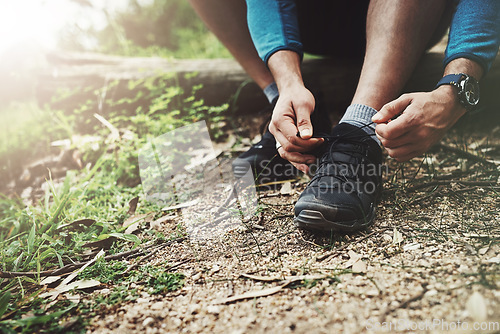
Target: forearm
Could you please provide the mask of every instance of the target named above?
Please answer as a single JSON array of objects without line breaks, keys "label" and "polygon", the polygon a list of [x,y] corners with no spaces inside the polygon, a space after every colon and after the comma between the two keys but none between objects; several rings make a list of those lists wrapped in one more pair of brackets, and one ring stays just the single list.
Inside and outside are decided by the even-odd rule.
[{"label": "forearm", "polygon": [[282,50],[273,54],[269,59],[268,66],[276,82],[280,93],[284,90],[299,86],[304,87],[300,66],[300,56],[296,52],[287,50]]},{"label": "forearm", "polygon": [[457,58],[446,65],[443,76],[451,74],[463,73],[473,77],[479,81],[483,75],[483,68],[476,62],[466,58]]}]

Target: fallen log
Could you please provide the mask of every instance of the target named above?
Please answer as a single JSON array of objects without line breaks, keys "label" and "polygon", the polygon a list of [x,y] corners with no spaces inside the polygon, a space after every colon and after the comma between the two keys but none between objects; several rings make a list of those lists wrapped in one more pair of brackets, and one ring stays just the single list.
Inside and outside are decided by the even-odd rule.
[{"label": "fallen log", "polygon": [[[252,82],[237,62],[232,59],[204,59],[172,60],[161,58],[137,58],[92,54],[70,53],[54,53],[47,55],[49,69],[40,76],[37,94],[39,102],[43,104],[50,102],[60,89],[81,90],[87,87],[103,87],[110,82],[115,81],[124,83],[133,80],[155,77],[167,73],[176,73],[171,84],[187,88],[202,84],[203,87],[196,93],[198,98],[203,98],[207,105],[221,105],[237,94],[236,105],[239,114],[246,115],[259,110],[267,104],[266,99],[257,85]],[[326,106],[333,111],[342,111],[349,105],[359,77],[361,64],[351,61],[337,61],[333,59],[306,59],[302,66],[303,75],[306,86],[316,94],[321,95]],[[442,52],[429,52],[422,58],[404,91],[430,91],[441,76],[443,56]],[[497,57],[493,67],[481,83],[482,95],[482,105],[500,106],[500,57]],[[127,92],[118,85],[113,94],[114,98],[126,96]]]}]

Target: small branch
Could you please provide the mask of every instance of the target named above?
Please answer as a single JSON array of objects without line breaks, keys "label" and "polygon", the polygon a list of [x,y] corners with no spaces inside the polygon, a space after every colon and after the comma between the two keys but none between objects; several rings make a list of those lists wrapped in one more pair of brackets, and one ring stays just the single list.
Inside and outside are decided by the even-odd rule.
[{"label": "small branch", "polygon": [[388,308],[380,317],[380,322],[383,322],[388,315],[399,309],[403,309],[406,308],[412,303],[423,298],[425,294],[428,290],[426,285],[422,285],[423,290],[418,294],[408,299],[397,306],[396,307]]},{"label": "small branch", "polygon": [[330,252],[328,252],[316,258],[316,261],[320,262],[333,256],[337,256],[338,255],[344,250],[350,246],[363,241],[371,237],[376,234],[380,233],[388,229],[392,229],[392,227],[384,227],[370,233],[364,236],[363,237],[352,242],[347,243],[336,249]]},{"label": "small branch", "polygon": [[442,143],[440,143],[436,145],[437,147],[443,149],[443,150],[451,152],[468,159],[471,160],[482,163],[486,165],[493,166],[496,168],[496,164],[484,158],[461,149],[456,147],[446,145]]},{"label": "small branch", "polygon": [[494,187],[498,183],[494,181],[464,181],[456,180],[458,181],[446,180],[436,180],[430,182],[413,186],[406,189],[407,192],[412,192],[418,190],[436,186],[445,185],[449,185],[453,183],[461,184],[465,186],[482,187]]},{"label": "small branch", "polygon": [[[57,276],[65,274],[71,272],[84,266],[88,262],[78,262],[76,263],[67,265],[61,268],[57,269],[38,272],[4,272],[0,271],[0,278],[6,278],[27,277],[34,278],[40,276]],[[140,248],[104,257],[106,261],[121,259],[127,257],[134,257],[142,255],[146,250],[143,248]],[[182,237],[176,239],[170,240],[164,243],[165,246],[171,244],[175,242],[182,242],[186,238]]]}]

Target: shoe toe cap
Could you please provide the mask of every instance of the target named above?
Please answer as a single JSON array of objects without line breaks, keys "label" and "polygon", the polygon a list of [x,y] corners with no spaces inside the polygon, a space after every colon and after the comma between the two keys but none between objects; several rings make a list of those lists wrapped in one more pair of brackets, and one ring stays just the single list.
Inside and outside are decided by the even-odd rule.
[{"label": "shoe toe cap", "polygon": [[364,219],[366,216],[365,210],[356,199],[352,198],[348,195],[339,193],[337,196],[318,196],[314,194],[304,194],[300,197],[295,206],[295,216],[298,217],[303,210],[307,210],[320,212],[326,220],[333,222],[343,223],[348,225],[352,222]]}]

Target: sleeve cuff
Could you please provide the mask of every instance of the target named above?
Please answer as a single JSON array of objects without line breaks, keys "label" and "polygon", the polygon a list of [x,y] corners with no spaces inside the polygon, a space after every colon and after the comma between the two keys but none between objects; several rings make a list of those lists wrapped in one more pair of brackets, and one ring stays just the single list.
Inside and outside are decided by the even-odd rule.
[{"label": "sleeve cuff", "polygon": [[296,52],[299,56],[301,61],[302,61],[303,57],[302,45],[297,43],[291,43],[291,44],[284,46],[279,46],[267,52],[263,58],[263,60],[267,66],[270,57],[275,53],[282,50],[288,50]]},{"label": "sleeve cuff", "polygon": [[473,61],[479,64],[482,68],[484,73],[483,76],[487,73],[491,66],[491,64],[487,63],[484,59],[472,53],[468,52],[461,52],[449,56],[445,58],[443,62],[443,66],[445,67],[452,61],[459,58],[465,58]]}]

